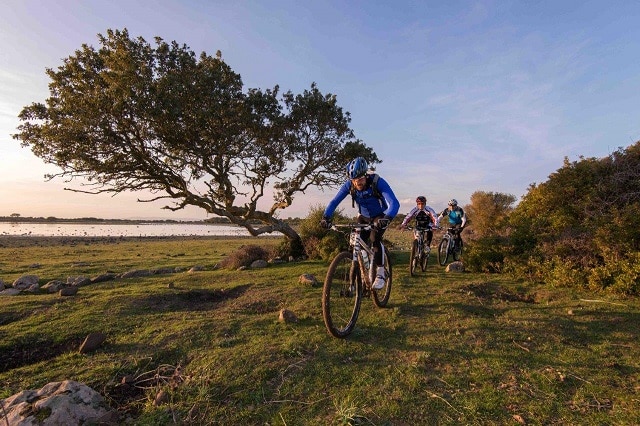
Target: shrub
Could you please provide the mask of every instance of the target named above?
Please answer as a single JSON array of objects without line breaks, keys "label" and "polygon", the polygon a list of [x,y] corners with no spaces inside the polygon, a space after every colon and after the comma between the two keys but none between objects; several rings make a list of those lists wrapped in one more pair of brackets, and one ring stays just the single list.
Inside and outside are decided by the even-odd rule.
[{"label": "shrub", "polygon": [[[306,255],[310,258],[329,260],[340,251],[346,249],[347,245],[347,241],[335,233],[322,228],[320,225],[324,211],[324,207],[317,205],[311,207],[309,215],[300,221],[299,232]],[[350,220],[341,213],[340,209],[334,215],[333,220],[336,222],[347,222]]]},{"label": "shrub", "polygon": [[237,269],[242,266],[248,267],[256,260],[269,260],[269,252],[260,246],[254,245],[246,245],[248,246],[243,246],[221,261],[219,266],[229,269]]},{"label": "shrub", "polygon": [[497,273],[502,272],[504,260],[504,248],[502,245],[502,239],[495,237],[483,237],[473,241],[469,241],[465,246],[465,254],[464,258],[465,268],[472,272],[482,272]]}]

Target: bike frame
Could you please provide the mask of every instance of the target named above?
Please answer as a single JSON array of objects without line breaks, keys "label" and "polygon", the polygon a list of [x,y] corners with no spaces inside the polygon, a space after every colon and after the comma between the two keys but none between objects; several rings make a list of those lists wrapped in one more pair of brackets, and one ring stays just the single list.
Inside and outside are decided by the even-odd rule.
[{"label": "bike frame", "polygon": [[[413,247],[411,253],[412,255],[410,259],[409,266],[411,276],[413,276],[415,268],[419,265],[423,272],[426,270],[426,266],[428,262],[428,259],[430,252],[427,252],[425,248],[426,244],[426,235],[429,230],[428,228],[419,228],[408,226],[405,228],[413,231],[414,239],[417,243],[417,249],[414,254]],[[426,260],[423,259],[426,257]]]},{"label": "bike frame", "polygon": [[[366,288],[370,289],[372,283],[375,278],[376,268],[373,249],[365,242],[361,236],[361,232],[364,230],[371,230],[373,226],[364,224],[355,224],[342,226],[351,228],[351,233],[349,239],[349,243],[352,250],[352,260],[358,263]],[[369,268],[366,267],[362,252],[363,251],[367,253],[369,260]],[[385,247],[381,241],[381,247],[383,254],[385,251]],[[385,256],[382,256],[382,261],[384,263],[380,266],[385,266]],[[342,225],[333,225],[337,227]]]}]

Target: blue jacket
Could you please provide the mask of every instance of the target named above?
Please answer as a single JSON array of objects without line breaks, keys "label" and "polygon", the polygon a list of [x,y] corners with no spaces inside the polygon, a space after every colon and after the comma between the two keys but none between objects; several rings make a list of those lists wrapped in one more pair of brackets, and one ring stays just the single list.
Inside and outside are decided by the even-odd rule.
[{"label": "blue jacket", "polygon": [[[368,218],[374,218],[383,215],[391,220],[396,216],[399,210],[400,204],[398,200],[387,182],[380,176],[377,182],[377,190],[381,195],[381,199],[375,196],[370,183],[371,179],[367,178],[367,187],[362,191],[355,190],[354,199],[359,208],[359,213]],[[340,188],[335,196],[328,204],[324,212],[324,217],[331,218],[338,206],[350,193],[351,185],[351,181],[347,180]]]}]

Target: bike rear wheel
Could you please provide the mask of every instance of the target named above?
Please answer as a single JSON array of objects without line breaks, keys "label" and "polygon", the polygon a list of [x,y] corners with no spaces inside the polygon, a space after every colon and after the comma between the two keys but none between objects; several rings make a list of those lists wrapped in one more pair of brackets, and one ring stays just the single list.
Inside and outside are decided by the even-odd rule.
[{"label": "bike rear wheel", "polygon": [[392,267],[389,256],[388,252],[385,247],[384,259],[386,276],[385,285],[382,289],[376,290],[372,290],[373,300],[374,303],[377,307],[382,308],[386,306],[389,300],[392,286]]},{"label": "bike rear wheel", "polygon": [[453,254],[453,258],[455,261],[459,261],[462,255],[463,249],[463,244],[462,240],[459,240],[459,241],[455,248],[454,249]]},{"label": "bike rear wheel", "polygon": [[448,259],[449,255],[449,239],[447,238],[443,238],[439,244],[438,249],[437,258],[438,256],[438,262],[441,266],[445,265]]},{"label": "bike rear wheel", "polygon": [[338,254],[334,259],[328,269],[323,288],[322,299],[322,312],[325,325],[329,333],[335,337],[342,338],[350,334],[355,326],[360,309],[362,294],[362,283],[358,264],[352,260],[352,253],[346,251]]},{"label": "bike rear wheel", "polygon": [[418,257],[418,242],[415,238],[413,241],[411,252],[409,268],[410,272],[410,276],[413,276],[416,269],[418,265],[419,260]]}]

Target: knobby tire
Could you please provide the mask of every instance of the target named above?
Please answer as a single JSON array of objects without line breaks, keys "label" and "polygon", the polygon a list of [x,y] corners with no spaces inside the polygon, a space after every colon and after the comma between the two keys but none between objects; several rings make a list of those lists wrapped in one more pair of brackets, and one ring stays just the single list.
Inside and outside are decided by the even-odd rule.
[{"label": "knobby tire", "polygon": [[414,273],[418,265],[418,260],[417,256],[418,250],[418,241],[414,238],[411,250],[410,265],[409,263],[410,276],[414,276]]},{"label": "knobby tire", "polygon": [[421,256],[421,266],[422,272],[425,272],[427,268],[428,263],[430,254],[430,252],[426,250],[426,246],[427,248],[426,244],[423,248]]},{"label": "knobby tire", "polygon": [[459,261],[461,257],[463,250],[463,243],[461,239],[460,240],[458,244],[454,249],[453,254],[453,258],[455,261]]},{"label": "knobby tire", "polygon": [[443,238],[439,244],[438,249],[438,262],[441,266],[445,266],[449,256],[449,239],[447,238]]},{"label": "knobby tire", "polygon": [[322,297],[322,311],[324,322],[328,332],[335,337],[343,338],[349,335],[355,326],[359,313],[363,291],[361,278],[358,264],[353,262],[351,252],[346,251],[338,254],[334,259],[329,267],[324,283]]}]

